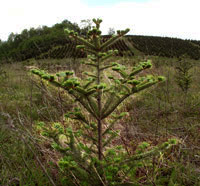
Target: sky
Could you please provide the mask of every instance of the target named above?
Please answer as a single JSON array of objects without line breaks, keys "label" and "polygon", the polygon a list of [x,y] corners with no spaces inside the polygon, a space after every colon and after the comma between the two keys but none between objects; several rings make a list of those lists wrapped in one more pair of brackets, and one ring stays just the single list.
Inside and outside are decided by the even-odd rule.
[{"label": "sky", "polygon": [[[105,5],[103,6],[118,4],[116,3],[123,2],[123,0],[98,0],[100,1],[96,0],[97,1],[93,0],[83,0],[83,3],[84,1],[87,5],[95,7],[93,6],[100,6]],[[127,2],[145,2],[150,0],[124,0]]]},{"label": "sky", "polygon": [[116,30],[130,28],[131,30],[128,34],[140,35],[157,36],[172,37],[186,39],[191,39],[200,40],[200,0],[96,0],[21,0],[6,0],[1,2],[0,17],[0,40],[7,40],[8,35],[12,32],[15,33],[19,33],[24,29],[29,29],[32,27],[36,28],[44,25],[51,26],[66,19],[73,23],[75,22],[80,24],[81,20],[97,18],[103,18],[101,29],[105,35],[111,27]]}]

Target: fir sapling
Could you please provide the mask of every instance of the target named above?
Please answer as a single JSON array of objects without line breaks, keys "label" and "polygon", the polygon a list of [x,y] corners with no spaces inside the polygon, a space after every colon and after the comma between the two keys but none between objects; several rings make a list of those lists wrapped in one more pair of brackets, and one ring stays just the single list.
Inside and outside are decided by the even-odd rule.
[{"label": "fir sapling", "polygon": [[[70,112],[65,115],[67,119],[74,119],[80,121],[83,127],[79,130],[75,131],[70,127],[64,130],[65,131],[56,129],[52,135],[51,130],[43,128],[46,132],[46,136],[49,131],[49,137],[53,138],[55,142],[54,147],[64,154],[59,164],[63,171],[72,171],[78,180],[81,180],[81,185],[87,185],[93,183],[93,185],[111,185],[120,183],[119,175],[123,173],[128,175],[131,167],[135,166],[134,162],[155,154],[162,150],[166,149],[173,144],[171,142],[167,142],[168,145],[156,147],[152,150],[129,157],[127,153],[119,149],[118,146],[112,147],[111,142],[118,136],[117,132],[112,130],[117,120],[121,119],[127,113],[122,113],[118,116],[112,114],[122,102],[132,95],[163,81],[165,78],[161,76],[154,76],[150,75],[139,77],[139,73],[152,67],[150,60],[142,62],[130,69],[128,69],[124,66],[116,62],[108,63],[108,59],[115,55],[119,51],[115,50],[106,50],[113,44],[129,32],[129,29],[119,31],[105,42],[102,42],[102,38],[100,29],[101,19],[92,19],[95,25],[88,33],[87,38],[80,37],[77,33],[66,29],[65,32],[68,37],[80,44],[76,47],[88,54],[87,58],[84,63],[92,71],[83,73],[88,78],[82,79],[74,76],[72,71],[62,72],[55,75],[51,75],[43,71],[37,70],[32,70],[33,73],[48,81],[49,83],[66,91],[83,107],[75,108],[73,112]],[[104,70],[108,70],[114,73],[107,78],[104,78]],[[83,108],[87,111],[91,118],[89,120],[83,113]],[[112,122],[105,124],[107,118],[112,118]],[[69,146],[62,145],[62,140]],[[106,79],[110,79],[108,84]]]}]

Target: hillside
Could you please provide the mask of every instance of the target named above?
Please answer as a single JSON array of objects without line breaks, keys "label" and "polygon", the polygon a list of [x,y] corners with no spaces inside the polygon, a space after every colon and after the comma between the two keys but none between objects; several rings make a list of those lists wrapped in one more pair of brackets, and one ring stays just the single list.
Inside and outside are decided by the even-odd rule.
[{"label": "hillside", "polygon": [[[73,58],[82,58],[86,56],[86,54],[75,49],[76,42],[71,40],[67,38],[64,32],[65,27],[66,28],[77,31],[81,35],[86,35],[88,28],[81,29],[76,23],[72,23],[65,19],[62,23],[58,23],[50,27],[44,26],[36,29],[32,28],[29,30],[26,29],[21,32],[21,34],[15,34],[11,33],[7,41],[3,42],[0,42],[0,61],[4,62],[17,61],[22,61],[27,60],[32,58],[39,59],[60,59],[72,57]],[[174,38],[165,37],[145,36],[127,35],[124,40],[119,40],[109,49],[117,49],[119,52],[118,56],[123,56],[146,55],[166,57],[179,57],[183,56],[183,55],[195,60],[200,59],[200,41],[190,40],[185,40]],[[103,35],[103,42],[105,42],[111,35]]]},{"label": "hillside", "polygon": [[[148,55],[166,57],[180,57],[184,55],[190,57],[188,58],[195,59],[195,60],[200,59],[200,46],[198,41],[194,41],[178,39],[165,37],[142,36],[128,35],[124,40],[120,40],[115,43],[110,49],[117,49],[119,52],[118,56],[122,56],[126,55],[131,56],[135,55],[135,49],[144,55]],[[49,58],[60,59],[67,57],[85,57],[86,54],[78,52],[74,47],[76,45],[73,43],[67,42],[63,45],[58,46],[52,48],[48,51],[39,55],[40,56],[36,56],[36,59],[45,59]],[[111,36],[105,35],[104,38],[104,42]]]}]

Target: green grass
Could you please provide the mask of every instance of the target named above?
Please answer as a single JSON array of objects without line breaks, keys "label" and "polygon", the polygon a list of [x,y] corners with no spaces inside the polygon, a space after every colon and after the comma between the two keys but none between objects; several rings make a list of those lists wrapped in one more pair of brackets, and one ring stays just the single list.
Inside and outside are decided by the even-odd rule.
[{"label": "green grass", "polygon": [[[60,106],[60,97],[53,89],[51,92],[45,91],[45,86],[40,83],[33,81],[29,71],[25,70],[23,64],[17,63],[15,64],[6,64],[1,67],[6,73],[6,76],[0,74],[0,176],[0,185],[12,185],[16,184],[23,185],[52,185],[50,182],[48,177],[38,162],[38,159],[52,178],[56,180],[53,171],[48,169],[49,165],[47,162],[48,152],[45,155],[44,148],[37,144],[37,140],[39,140],[32,129],[33,123],[38,120],[51,121],[58,120],[61,118],[62,114]],[[54,100],[51,98],[52,94],[56,95]],[[66,106],[64,103],[62,107]],[[25,142],[23,139],[24,135]]]},{"label": "green grass", "polygon": [[[25,186],[25,185],[29,186],[40,185],[51,185],[47,177],[36,160],[35,154],[40,158],[41,158],[40,154],[29,140],[29,139],[22,140],[22,134],[23,133],[19,132],[20,128],[16,126],[16,131],[13,127],[12,121],[6,121],[7,118],[0,114],[1,119],[0,126],[0,180],[0,185],[21,185]],[[4,119],[1,118],[6,118]]]}]

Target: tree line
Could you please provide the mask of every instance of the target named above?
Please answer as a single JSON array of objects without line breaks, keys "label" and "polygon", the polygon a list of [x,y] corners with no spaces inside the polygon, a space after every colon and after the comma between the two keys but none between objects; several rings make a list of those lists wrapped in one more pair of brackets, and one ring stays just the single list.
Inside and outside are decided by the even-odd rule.
[{"label": "tree line", "polygon": [[[79,35],[86,36],[88,31],[91,27],[91,23],[87,20],[83,20],[82,23],[84,23],[84,27],[81,28],[77,23],[72,23],[67,20],[65,20],[60,23],[55,24],[52,27],[44,26],[36,28],[25,29],[19,34],[11,33],[6,41],[0,41],[0,61],[3,62],[22,61],[27,60],[33,58],[37,59],[52,58],[79,57],[84,57],[87,55],[77,50],[73,47],[77,44],[67,38],[64,33],[64,29],[75,30]],[[146,55],[151,55],[167,57],[179,57],[184,55],[189,57],[193,59],[200,59],[200,41],[190,40],[185,40],[174,38],[164,37],[142,36],[137,36],[129,35],[125,37],[127,37],[129,42],[138,50]],[[134,55],[129,46],[125,41],[120,40],[110,49],[117,49],[121,57],[125,54],[130,56]],[[104,43],[112,35],[107,35],[102,38]],[[108,30],[108,34],[110,33]]]},{"label": "tree line", "polygon": [[51,27],[44,26],[36,28],[30,28],[29,30],[25,29],[19,34],[17,34],[11,33],[8,38],[5,42],[1,41],[0,44],[0,61],[7,61],[5,62],[14,61],[21,61],[36,57],[37,56],[41,54],[46,52],[52,48],[58,45],[63,45],[67,43],[68,41],[64,33],[64,28],[72,29],[79,33],[80,34],[84,34],[85,30],[80,28],[77,23],[72,23],[67,20],[65,20],[60,23],[55,24]]}]

